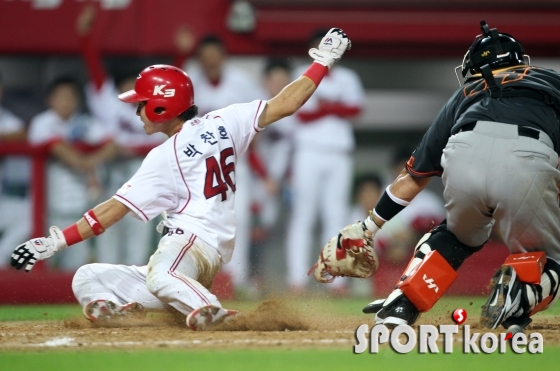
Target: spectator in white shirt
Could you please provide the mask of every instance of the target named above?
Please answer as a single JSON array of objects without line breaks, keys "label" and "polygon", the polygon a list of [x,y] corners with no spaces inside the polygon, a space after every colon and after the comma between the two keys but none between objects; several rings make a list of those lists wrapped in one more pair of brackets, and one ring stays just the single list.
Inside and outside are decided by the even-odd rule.
[{"label": "spectator in white shirt", "polygon": [[[0,159],[0,269],[8,267],[14,244],[30,237],[31,229],[31,213],[29,195],[30,166],[29,159],[21,156],[8,156]],[[0,105],[0,141],[22,141],[26,140],[25,124],[21,119],[4,107]],[[0,104],[3,94],[3,84],[2,77],[0,74]]]},{"label": "spectator in white shirt", "polygon": [[[31,144],[48,146],[52,158],[48,165],[47,180],[47,201],[48,225],[68,224],[80,217],[84,210],[93,205],[102,192],[98,174],[99,167],[116,155],[118,149],[112,139],[112,133],[94,117],[81,112],[80,107],[81,89],[76,80],[68,77],[61,77],[50,85],[47,92],[47,104],[49,108],[32,119],[29,128],[29,140]],[[86,243],[81,243],[77,248],[64,251],[60,255],[58,267],[64,270],[75,270],[90,260],[90,251]]]}]

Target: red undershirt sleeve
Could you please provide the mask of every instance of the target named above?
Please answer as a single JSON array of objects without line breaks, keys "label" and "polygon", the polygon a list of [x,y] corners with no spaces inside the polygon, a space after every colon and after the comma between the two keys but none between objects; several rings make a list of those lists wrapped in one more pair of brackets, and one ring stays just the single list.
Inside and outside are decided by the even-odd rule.
[{"label": "red undershirt sleeve", "polygon": [[107,77],[106,73],[104,69],[103,64],[100,53],[96,46],[93,43],[90,35],[80,37],[81,48],[82,50],[82,56],[86,65],[89,74],[89,78],[94,84],[95,88],[99,91]]},{"label": "red undershirt sleeve", "polygon": [[361,108],[356,106],[350,106],[342,104],[338,102],[329,102],[321,104],[318,110],[306,112],[298,112],[298,117],[303,123],[307,123],[328,115],[336,115],[342,118],[352,118],[357,116],[361,112]]},{"label": "red undershirt sleeve", "polygon": [[265,179],[268,177],[266,169],[262,160],[258,153],[250,147],[247,154],[250,167],[260,178]]}]

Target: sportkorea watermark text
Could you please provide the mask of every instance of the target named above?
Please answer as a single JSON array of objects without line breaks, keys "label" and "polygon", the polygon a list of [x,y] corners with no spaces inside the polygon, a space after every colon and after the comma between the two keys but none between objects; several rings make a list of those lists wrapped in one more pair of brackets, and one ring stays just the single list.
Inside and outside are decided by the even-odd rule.
[{"label": "sportkorea watermark text", "polygon": [[409,325],[399,325],[391,330],[383,324],[374,325],[370,330],[368,324],[362,324],[355,330],[355,337],[356,343],[353,348],[354,354],[360,354],[368,351],[372,354],[378,354],[381,344],[388,344],[396,353],[405,354],[416,350],[421,354],[442,352],[448,354],[458,351],[460,345],[464,354],[472,353],[476,354],[483,353],[488,354],[496,352],[504,355],[509,347],[513,353],[520,354],[524,353],[535,354],[543,353],[544,343],[542,334],[534,332],[527,335],[521,331],[516,333],[508,332],[497,333],[489,332],[480,333],[472,330],[470,325],[461,326],[457,325],[417,325],[417,331]]}]

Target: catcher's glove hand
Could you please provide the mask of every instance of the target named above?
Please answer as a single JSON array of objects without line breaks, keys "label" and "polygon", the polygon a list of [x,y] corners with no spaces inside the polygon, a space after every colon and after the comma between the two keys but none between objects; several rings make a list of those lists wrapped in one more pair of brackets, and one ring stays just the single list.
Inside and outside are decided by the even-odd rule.
[{"label": "catcher's glove hand", "polygon": [[342,29],[336,28],[331,28],[323,38],[317,48],[311,48],[309,51],[309,55],[317,62],[325,66],[330,69],[334,64],[336,62],[341,58],[345,51],[351,49],[351,43],[347,36]]},{"label": "catcher's glove hand", "polygon": [[322,250],[316,264],[310,269],[309,274],[314,271],[314,275],[317,281],[324,283],[332,282],[336,276],[345,276],[361,278],[367,278],[372,276],[377,271],[379,262],[377,255],[373,247],[373,233],[366,229],[364,231],[364,226],[362,222],[357,222],[346,227],[340,231],[339,235],[330,239]]},{"label": "catcher's glove hand", "polygon": [[50,237],[46,237],[32,239],[18,246],[12,254],[11,261],[11,265],[18,269],[18,270],[25,266],[25,271],[28,272],[33,268],[36,261],[49,258],[59,251],[66,248],[67,244],[62,232],[58,227],[53,226],[49,228],[50,233]]}]

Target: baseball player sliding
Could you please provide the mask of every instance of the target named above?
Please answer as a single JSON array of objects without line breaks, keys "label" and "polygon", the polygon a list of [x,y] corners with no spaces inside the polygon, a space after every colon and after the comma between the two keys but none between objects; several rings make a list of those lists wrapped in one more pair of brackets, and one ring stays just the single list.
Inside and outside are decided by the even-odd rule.
[{"label": "baseball player sliding", "polygon": [[55,226],[50,228],[50,237],[33,239],[18,246],[13,252],[11,263],[17,269],[31,270],[36,261],[46,259],[80,241],[100,235],[130,212],[136,217],[146,222],[163,212],[164,218],[159,227],[164,234],[148,264],[142,267],[104,264],[91,264],[83,266],[76,272],[72,285],[76,297],[83,307],[84,316],[92,321],[106,321],[118,316],[132,315],[147,310],[160,310],[172,307],[186,316],[186,323],[192,330],[204,330],[237,314],[234,310],[224,309],[210,290],[213,278],[223,264],[231,259],[235,238],[234,198],[236,189],[235,177],[237,160],[247,149],[255,134],[274,122],[295,113],[315,91],[321,80],[351,45],[343,31],[333,27],[322,40],[317,49],[313,48],[308,52],[315,60],[302,76],[284,88],[278,95],[267,101],[258,100],[243,104],[234,104],[198,118],[192,82],[187,74],[176,67],[165,65],[150,66],[141,72],[136,81],[134,89],[119,95],[120,100],[139,103],[137,111],[148,135],[161,132],[170,138],[150,152],[135,175],[117,191],[111,199],[86,212],[78,222],[62,230]]},{"label": "baseball player sliding", "polygon": [[364,313],[376,313],[375,323],[391,326],[415,323],[420,313],[430,310],[458,275],[456,271],[467,258],[482,248],[496,221],[511,254],[492,279],[492,293],[482,309],[481,325],[488,328],[518,326],[523,328],[531,322],[532,315],[549,307],[557,300],[560,281],[560,209],[558,203],[560,173],[557,169],[560,150],[560,75],[552,70],[531,66],[521,44],[512,36],[490,28],[481,21],[482,35],[477,36],[460,67],[464,81],[442,109],[401,173],[387,189],[369,217],[344,229],[325,246],[314,274],[319,281],[327,281],[337,275],[368,276],[374,274],[377,267],[377,258],[371,247],[375,235],[385,223],[406,207],[434,176],[442,176],[447,219],[423,237],[416,246],[413,257],[393,291],[386,299],[376,300],[364,308]]}]

